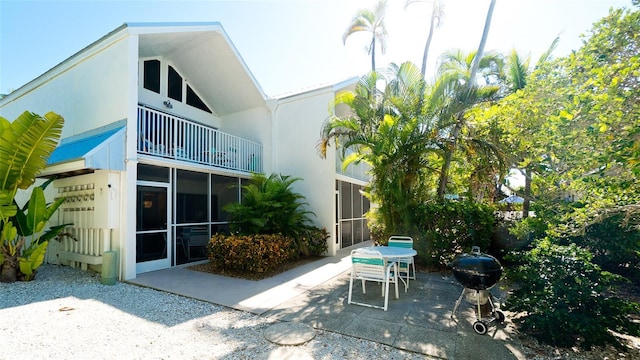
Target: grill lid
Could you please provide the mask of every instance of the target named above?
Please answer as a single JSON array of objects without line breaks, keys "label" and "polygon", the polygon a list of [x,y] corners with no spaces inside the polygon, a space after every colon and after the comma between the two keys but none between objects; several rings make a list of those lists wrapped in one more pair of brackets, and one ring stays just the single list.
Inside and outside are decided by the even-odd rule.
[{"label": "grill lid", "polygon": [[502,267],[498,260],[494,257],[480,252],[479,247],[474,246],[471,253],[465,253],[458,256],[451,264],[454,276],[464,287],[479,290],[485,290],[494,286],[500,279],[502,272]]}]

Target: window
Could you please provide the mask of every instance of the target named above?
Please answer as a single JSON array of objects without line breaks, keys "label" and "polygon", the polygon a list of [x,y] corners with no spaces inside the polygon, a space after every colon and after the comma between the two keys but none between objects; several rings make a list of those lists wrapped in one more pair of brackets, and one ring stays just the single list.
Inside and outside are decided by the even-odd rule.
[{"label": "window", "polygon": [[173,67],[169,66],[168,69],[168,81],[167,96],[172,99],[182,102],[182,88],[183,84],[182,77],[178,73]]},{"label": "window", "polygon": [[207,221],[208,213],[208,205],[207,201],[208,191],[208,175],[204,173],[182,170],[177,170],[176,191],[176,220],[178,224],[189,223],[199,223]]},{"label": "window", "polygon": [[226,204],[239,202],[239,197],[237,188],[239,179],[235,178],[217,175],[211,175],[211,221],[216,222],[222,222],[229,221],[230,217],[229,213],[225,212],[223,208]]},{"label": "window", "polygon": [[[161,83],[166,81],[166,96],[176,101],[185,103],[190,106],[206,112],[212,114],[212,110],[208,107],[202,99],[173,66],[164,64],[157,59],[143,61],[143,87],[149,90],[164,96],[164,87],[161,94]],[[166,79],[164,73],[160,70],[164,65],[167,68]]]},{"label": "window", "polygon": [[189,105],[209,113],[213,113],[211,111],[195,92],[193,90],[189,85],[187,85],[186,98],[186,103]]},{"label": "window", "polygon": [[169,182],[169,169],[164,167],[158,167],[150,165],[138,164],[138,168],[137,172],[138,176],[138,180],[160,182]]},{"label": "window", "polygon": [[370,235],[366,219],[364,215],[370,208],[370,201],[362,194],[363,186],[337,180],[336,183],[336,189],[339,193],[336,204],[339,209],[336,209],[336,215],[338,227],[336,229],[340,237],[341,244],[341,248],[353,245],[364,241],[370,239]]},{"label": "window", "polygon": [[157,93],[160,93],[160,60],[148,60],[144,61],[144,65],[143,84],[144,88]]}]

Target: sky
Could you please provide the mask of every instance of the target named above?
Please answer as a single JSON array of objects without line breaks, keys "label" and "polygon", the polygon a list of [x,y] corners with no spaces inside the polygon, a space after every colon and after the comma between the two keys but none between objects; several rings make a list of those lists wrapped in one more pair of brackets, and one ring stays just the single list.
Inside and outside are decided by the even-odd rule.
[{"label": "sky", "polygon": [[[370,39],[369,34],[354,34],[343,44],[342,37],[354,14],[361,8],[373,8],[377,0],[289,0],[185,1],[153,0],[122,1],[86,0],[64,1],[42,0],[0,0],[0,93],[8,93],[27,83],[126,22],[190,22],[219,21],[264,92],[272,97],[282,94],[339,82],[370,71],[371,61],[365,49]],[[592,24],[607,14],[610,8],[632,7],[631,0],[497,0],[485,50],[492,50],[507,54],[513,49],[535,61],[549,46],[556,36],[560,36],[560,42],[553,54],[557,57],[566,55],[582,45],[581,34],[588,34]],[[376,64],[379,68],[391,63],[413,62],[420,67],[428,31],[431,6],[428,2],[411,4],[405,8],[405,0],[389,0],[385,23],[388,33],[386,54],[377,53]],[[478,48],[490,0],[445,0],[444,17],[433,37],[427,69],[427,78],[432,78],[438,55],[454,48],[468,52]]]}]

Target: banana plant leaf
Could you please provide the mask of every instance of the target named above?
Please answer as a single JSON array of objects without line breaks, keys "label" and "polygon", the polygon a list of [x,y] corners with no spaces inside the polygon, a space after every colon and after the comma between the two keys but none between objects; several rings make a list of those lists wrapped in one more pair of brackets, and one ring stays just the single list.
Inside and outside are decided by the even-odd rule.
[{"label": "banana plant leaf", "polygon": [[[52,204],[45,204],[44,187],[37,187],[33,189],[30,200],[23,208],[18,208],[14,220],[18,229],[18,234],[22,236],[30,236],[42,232],[46,224],[50,219],[63,202],[64,204],[65,198],[56,199]],[[37,241],[49,240],[59,234],[65,226],[71,225],[65,224],[53,227],[48,231],[42,234],[40,237],[46,236],[45,238]],[[55,232],[51,234],[49,232],[55,228]]]},{"label": "banana plant leaf", "polygon": [[29,247],[19,259],[20,272],[25,275],[25,280],[28,281],[32,280],[35,275],[35,270],[43,263],[48,243],[47,241],[37,244],[33,244]]}]

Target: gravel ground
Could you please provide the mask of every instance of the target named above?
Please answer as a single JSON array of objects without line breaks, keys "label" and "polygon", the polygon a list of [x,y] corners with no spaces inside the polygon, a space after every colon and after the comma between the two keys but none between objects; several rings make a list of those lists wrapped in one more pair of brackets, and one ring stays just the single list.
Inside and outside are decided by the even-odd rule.
[{"label": "gravel ground", "polygon": [[382,344],[318,330],[314,339],[302,345],[293,347],[276,345],[263,338],[263,332],[275,322],[270,319],[196,300],[119,282],[112,286],[100,284],[100,275],[62,266],[44,265],[39,269],[35,282],[0,283],[0,359],[226,359],[413,359],[425,359],[424,356],[402,351]]}]

